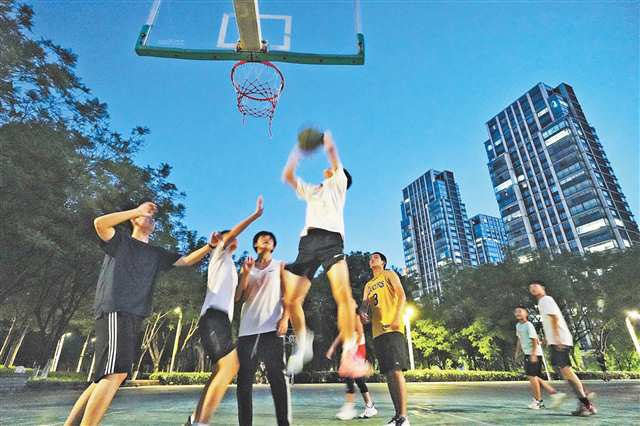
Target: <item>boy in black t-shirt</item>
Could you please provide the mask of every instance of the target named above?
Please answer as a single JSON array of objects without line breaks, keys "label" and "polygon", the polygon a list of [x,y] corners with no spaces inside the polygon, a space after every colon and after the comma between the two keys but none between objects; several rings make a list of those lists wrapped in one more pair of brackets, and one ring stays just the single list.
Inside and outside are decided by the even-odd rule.
[{"label": "boy in black t-shirt", "polygon": [[[138,344],[138,330],[143,319],[151,313],[152,294],[158,274],[175,266],[191,266],[200,261],[211,249],[211,243],[185,256],[149,244],[149,238],[155,228],[154,216],[157,211],[156,205],[151,202],[146,202],[134,209],[100,216],[94,220],[94,226],[105,254],[97,286],[95,298],[96,365],[92,383],[77,400],[64,425],[92,425],[100,423],[119,387],[127,378],[130,373]],[[130,220],[133,227],[131,235],[116,230],[115,226]]]}]

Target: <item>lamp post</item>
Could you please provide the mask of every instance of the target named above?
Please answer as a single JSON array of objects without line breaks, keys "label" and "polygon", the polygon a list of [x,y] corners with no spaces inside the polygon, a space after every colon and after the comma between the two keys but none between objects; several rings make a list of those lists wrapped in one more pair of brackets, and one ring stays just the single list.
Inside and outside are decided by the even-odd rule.
[{"label": "lamp post", "polygon": [[92,344],[94,344],[94,349],[93,353],[92,360],[87,378],[87,382],[91,381],[95,365],[96,354],[95,347],[95,342],[96,338],[94,336],[91,340]]},{"label": "lamp post", "polygon": [[405,313],[403,317],[404,320],[405,330],[407,337],[410,366],[410,369],[414,371],[415,367],[413,349],[410,321],[414,315],[416,311],[410,306],[405,309]]},{"label": "lamp post", "polygon": [[55,350],[51,368],[50,371],[52,372],[56,372],[62,350],[64,343],[64,341],[66,337],[71,335],[72,333],[69,332],[62,335],[59,340]]},{"label": "lamp post", "polygon": [[174,367],[175,359],[178,347],[180,333],[181,329],[182,314],[182,310],[179,306],[174,309],[174,313],[178,314],[178,322],[176,332],[171,360],[169,371],[169,373],[173,373]]},{"label": "lamp post", "polygon": [[625,322],[629,333],[633,342],[636,351],[640,356],[640,344],[636,333],[631,320],[640,321],[640,312],[634,310],[626,312]]}]

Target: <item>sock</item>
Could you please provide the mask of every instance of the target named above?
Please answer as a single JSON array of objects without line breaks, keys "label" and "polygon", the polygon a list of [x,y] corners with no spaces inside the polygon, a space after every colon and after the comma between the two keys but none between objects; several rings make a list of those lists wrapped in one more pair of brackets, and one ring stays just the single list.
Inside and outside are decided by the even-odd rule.
[{"label": "sock", "polygon": [[197,422],[192,424],[194,425],[192,426],[209,426],[209,424],[207,423],[201,423]]},{"label": "sock", "polygon": [[372,403],[368,404],[366,404],[364,405],[368,408],[373,408],[374,406],[374,404]]},{"label": "sock", "polygon": [[589,406],[590,404],[589,400],[585,397],[580,397],[582,398],[578,398],[585,406]]}]

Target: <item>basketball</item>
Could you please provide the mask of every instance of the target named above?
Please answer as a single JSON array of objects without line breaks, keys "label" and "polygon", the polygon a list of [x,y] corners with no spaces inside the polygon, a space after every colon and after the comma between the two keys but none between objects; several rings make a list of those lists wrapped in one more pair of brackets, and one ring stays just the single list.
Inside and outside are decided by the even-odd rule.
[{"label": "basketball", "polygon": [[306,152],[310,152],[313,151],[323,144],[323,139],[324,133],[314,128],[309,127],[302,130],[298,133],[298,145],[300,149]]}]

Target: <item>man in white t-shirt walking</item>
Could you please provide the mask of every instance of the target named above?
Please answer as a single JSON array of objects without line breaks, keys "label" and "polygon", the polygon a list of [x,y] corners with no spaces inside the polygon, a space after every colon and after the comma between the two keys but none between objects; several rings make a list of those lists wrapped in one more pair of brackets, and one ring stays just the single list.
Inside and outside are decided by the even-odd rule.
[{"label": "man in white t-shirt walking", "polygon": [[338,328],[343,347],[339,372],[340,376],[353,378],[365,376],[370,370],[367,361],[358,357],[355,330],[355,313],[352,308],[355,304],[350,285],[348,268],[344,253],[344,221],[343,214],[347,191],[351,184],[351,176],[343,167],[330,132],[324,132],[322,142],[331,167],[324,170],[324,179],[320,185],[306,183],[295,174],[298,163],[302,155],[297,147],[293,151],[283,172],[283,180],[293,188],[299,198],[307,203],[305,223],[301,236],[297,259],[293,262],[285,266],[285,307],[294,328],[297,341],[296,349],[289,359],[288,370],[290,374],[298,373],[313,356],[313,334],[306,327],[304,312],[302,306],[316,271],[322,265],[330,282],[332,293],[338,309]]},{"label": "man in white t-shirt walking", "polygon": [[237,381],[238,421],[240,426],[251,426],[253,417],[252,406],[252,388],[259,362],[264,362],[267,376],[274,402],[278,426],[289,426],[291,422],[288,382],[285,376],[284,343],[283,337],[288,331],[288,319],[283,308],[283,286],[281,277],[284,272],[284,265],[282,261],[273,259],[272,254],[277,244],[276,236],[268,231],[260,231],[253,237],[253,247],[257,254],[257,261],[249,256],[244,263],[239,284],[236,291],[236,301],[244,300],[241,310],[237,349],[240,365]]},{"label": "man in white t-shirt walking", "polygon": [[542,358],[543,354],[538,335],[534,326],[528,319],[528,310],[523,306],[519,306],[514,309],[514,314],[517,320],[516,329],[517,340],[515,352],[515,359],[521,350],[524,356],[524,370],[529,382],[533,395],[533,399],[528,408],[535,410],[545,408],[542,397],[542,388],[550,394],[552,401],[551,406],[558,406],[566,396],[564,393],[559,393],[542,378]]},{"label": "man in white t-shirt walking", "polygon": [[551,362],[553,366],[558,372],[571,386],[579,401],[578,408],[572,414],[578,416],[589,416],[597,413],[596,408],[588,398],[581,381],[574,372],[571,367],[570,354],[573,344],[573,340],[567,324],[560,309],[554,299],[546,294],[546,289],[544,283],[538,280],[534,280],[529,283],[529,293],[537,299],[538,309],[541,316],[546,343],[550,347],[551,353]]}]

